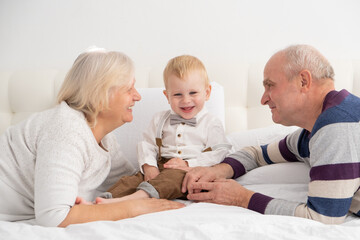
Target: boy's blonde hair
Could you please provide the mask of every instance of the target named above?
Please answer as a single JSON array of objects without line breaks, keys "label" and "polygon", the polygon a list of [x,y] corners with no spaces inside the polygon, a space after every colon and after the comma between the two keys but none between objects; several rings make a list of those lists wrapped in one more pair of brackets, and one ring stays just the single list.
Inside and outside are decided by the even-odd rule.
[{"label": "boy's blonde hair", "polygon": [[131,59],[126,55],[120,52],[111,51],[107,51],[104,49],[98,49],[85,52],[79,55],[71,68],[67,74],[59,92],[57,99],[58,103],[64,101],[72,108],[80,111],[84,113],[90,126],[93,127],[96,125],[96,118],[101,110],[108,109],[109,99],[111,96],[113,87],[125,87],[131,85],[134,75],[134,65]]},{"label": "boy's blonde hair", "polygon": [[163,75],[164,83],[166,90],[169,76],[173,74],[177,77],[181,79],[183,79],[189,72],[194,71],[199,71],[203,78],[205,82],[205,84],[206,88],[209,84],[209,81],[206,69],[202,62],[197,58],[193,56],[189,55],[181,55],[183,56],[178,56],[174,58],[170,59],[167,65],[164,70]]}]

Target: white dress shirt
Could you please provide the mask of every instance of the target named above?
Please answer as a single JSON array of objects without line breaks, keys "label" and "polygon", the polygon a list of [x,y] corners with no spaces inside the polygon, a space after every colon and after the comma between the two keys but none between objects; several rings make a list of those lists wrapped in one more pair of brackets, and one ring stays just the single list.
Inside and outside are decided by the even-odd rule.
[{"label": "white dress shirt", "polygon": [[[195,116],[197,122],[196,127],[185,124],[170,125],[170,118],[166,119],[163,128],[161,153],[162,157],[169,158],[180,158],[188,162],[189,167],[204,166],[211,166],[220,163],[228,153],[231,147],[226,138],[223,126],[220,120],[204,108]],[[146,164],[157,167],[158,151],[158,147],[156,144],[156,133],[160,124],[160,120],[167,111],[163,111],[155,114],[148,129],[143,135],[143,140],[138,143],[138,158],[140,169],[143,173],[142,165]],[[212,151],[203,152],[207,147],[212,147]],[[175,114],[172,110],[171,114]]]}]

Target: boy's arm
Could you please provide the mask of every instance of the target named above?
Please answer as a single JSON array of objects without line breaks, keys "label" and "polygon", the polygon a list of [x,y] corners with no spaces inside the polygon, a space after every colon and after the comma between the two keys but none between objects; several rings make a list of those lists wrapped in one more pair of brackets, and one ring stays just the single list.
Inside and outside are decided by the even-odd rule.
[{"label": "boy's arm", "polygon": [[161,114],[162,113],[157,113],[152,119],[147,130],[143,133],[143,137],[141,141],[140,140],[137,146],[137,153],[140,171],[144,174],[143,165],[146,164],[152,166],[157,167],[158,148],[156,144],[156,137],[157,125],[159,121]]},{"label": "boy's arm", "polygon": [[142,167],[142,169],[144,173],[144,181],[148,181],[154,178],[159,175],[160,172],[158,168],[147,164],[144,164]]}]

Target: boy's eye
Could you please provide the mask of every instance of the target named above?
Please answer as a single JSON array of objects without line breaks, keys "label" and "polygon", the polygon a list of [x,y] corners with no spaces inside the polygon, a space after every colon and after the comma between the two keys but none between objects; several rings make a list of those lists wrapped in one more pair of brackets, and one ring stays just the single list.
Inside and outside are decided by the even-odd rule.
[{"label": "boy's eye", "polygon": [[197,93],[196,91],[192,91],[191,93],[190,91],[190,95],[198,94]]}]

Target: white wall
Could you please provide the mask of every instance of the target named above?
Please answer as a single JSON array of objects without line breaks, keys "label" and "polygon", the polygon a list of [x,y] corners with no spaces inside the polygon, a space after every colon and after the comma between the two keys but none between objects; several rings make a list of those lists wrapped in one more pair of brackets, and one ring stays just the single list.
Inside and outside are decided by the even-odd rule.
[{"label": "white wall", "polygon": [[[360,74],[352,69],[360,69],[360,0],[163,0],[0,0],[0,104],[10,113],[16,113],[20,109],[12,109],[8,103],[13,101],[8,97],[8,79],[6,71],[23,70],[21,77],[25,76],[29,82],[33,80],[28,72],[50,68],[66,72],[80,52],[92,45],[125,52],[134,60],[139,70],[137,74],[137,87],[162,87],[161,71],[169,59],[179,54],[191,54],[200,58],[209,70],[210,79],[215,79],[224,86],[225,96],[226,129],[230,132],[272,124],[271,114],[267,106],[260,106],[262,71],[264,63],[274,52],[290,44],[304,43],[313,45],[331,60],[351,60],[339,63],[333,62],[336,74],[335,86],[339,89],[344,87],[360,94],[360,81],[354,81]],[[28,83],[21,91],[40,91],[41,87]],[[353,67],[352,59],[357,59],[357,67]],[[144,69],[152,69],[152,71],[140,71]],[[252,78],[256,81],[246,81]],[[33,86],[32,90],[26,86]]]},{"label": "white wall", "polygon": [[267,59],[277,50],[293,43],[305,43],[313,45],[329,58],[360,59],[360,1],[356,0],[0,0],[0,70],[32,69],[43,68],[68,68],[79,53],[91,45],[95,45],[127,53],[138,66],[146,67],[155,64],[165,65],[168,59],[177,55],[186,53],[198,56],[207,66],[224,61],[262,61]]}]

